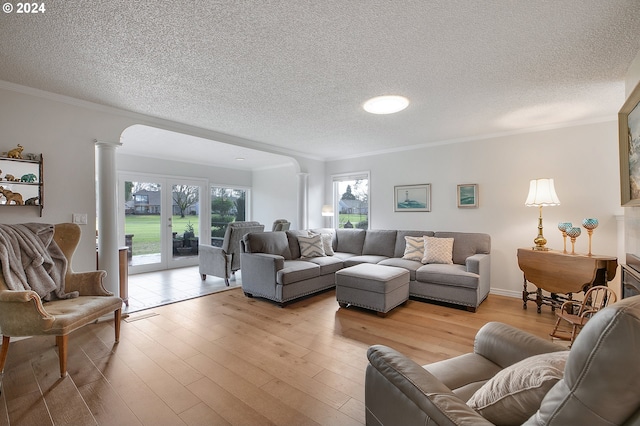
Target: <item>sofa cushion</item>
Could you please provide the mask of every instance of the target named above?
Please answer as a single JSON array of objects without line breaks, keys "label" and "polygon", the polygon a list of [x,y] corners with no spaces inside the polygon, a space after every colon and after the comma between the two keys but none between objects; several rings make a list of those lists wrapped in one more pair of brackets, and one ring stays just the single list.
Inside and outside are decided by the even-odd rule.
[{"label": "sofa cushion", "polygon": [[445,285],[449,285],[475,289],[478,287],[479,279],[479,275],[473,273],[467,272],[465,266],[454,264],[428,264],[422,266],[416,270],[416,281]]},{"label": "sofa cushion", "polygon": [[398,258],[402,258],[406,247],[406,243],[405,236],[418,237],[429,236],[433,236],[435,232],[429,231],[425,231],[403,230],[397,230],[396,237],[395,248],[393,257]]},{"label": "sofa cushion", "polygon": [[360,264],[377,264],[382,261],[389,259],[388,257],[376,255],[362,255],[358,256],[354,256],[344,259],[344,263],[345,267],[348,267]]},{"label": "sofa cushion", "polygon": [[417,261],[421,262],[424,256],[424,237],[420,236],[421,237],[404,236],[406,243],[404,252],[401,259]]},{"label": "sofa cushion", "polygon": [[456,394],[461,400],[466,401],[490,379],[503,369],[501,367],[483,356],[476,353],[468,353],[461,355],[422,366]]},{"label": "sofa cushion", "polygon": [[565,364],[570,351],[561,351],[532,356],[508,367],[499,372],[478,390],[473,395],[467,402],[469,406],[479,412],[484,418],[497,425],[519,425],[523,423],[537,411],[545,395],[563,376]]},{"label": "sofa cushion", "polygon": [[363,255],[375,255],[389,257],[393,257],[394,253],[397,230],[367,230],[364,241],[362,252]]},{"label": "sofa cushion", "polygon": [[297,237],[300,249],[301,258],[306,258],[321,257],[325,256],[321,235],[317,234],[314,234],[309,236],[304,236],[300,235]]},{"label": "sofa cushion", "polygon": [[278,271],[277,272],[276,281],[278,284],[285,285],[317,277],[320,275],[320,266],[311,262],[298,260],[289,260],[284,262],[284,268]]},{"label": "sofa cushion", "polygon": [[348,259],[356,256],[356,254],[352,253],[340,252],[336,251],[333,256],[343,261],[345,261]]},{"label": "sofa cushion", "polygon": [[352,253],[356,255],[361,255],[364,243],[366,232],[364,229],[336,229],[336,246],[333,251],[339,252]]},{"label": "sofa cushion", "polygon": [[285,232],[279,231],[274,232],[263,232],[246,234],[243,238],[244,247],[246,253],[265,253],[283,256],[285,260],[290,260],[292,259],[288,240]]},{"label": "sofa cushion", "polygon": [[454,238],[453,255],[453,263],[464,265],[467,258],[475,254],[486,254],[490,253],[491,245],[491,240],[489,234],[475,233],[449,232],[436,232],[433,236],[441,238]]},{"label": "sofa cushion", "polygon": [[410,275],[410,281],[416,281],[416,270],[424,265],[419,261],[408,260],[394,257],[395,258],[391,258],[383,260],[378,263],[379,265],[400,267],[405,269],[409,271]]},{"label": "sofa cushion", "polygon": [[453,264],[453,252],[454,238],[440,238],[424,236],[424,254],[421,262],[424,264],[430,263],[447,264]]},{"label": "sofa cushion", "polygon": [[323,257],[317,257],[304,260],[318,265],[319,265],[320,269],[320,275],[332,274],[344,267],[343,261],[335,256],[327,256]]}]

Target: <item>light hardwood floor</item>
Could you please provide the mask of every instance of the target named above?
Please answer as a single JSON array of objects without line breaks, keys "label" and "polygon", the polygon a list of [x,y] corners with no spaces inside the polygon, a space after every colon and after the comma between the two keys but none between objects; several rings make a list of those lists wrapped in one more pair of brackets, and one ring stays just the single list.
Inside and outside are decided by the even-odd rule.
[{"label": "light hardwood floor", "polygon": [[264,300],[246,298],[240,288],[135,313],[122,323],[121,341],[115,346],[112,322],[106,321],[90,325],[73,333],[69,340],[69,376],[59,379],[57,354],[53,338],[31,338],[11,343],[0,403],[0,425],[204,425],[223,424],[246,425],[304,425],[313,424],[364,425],[364,372],[367,364],[366,350],[370,344],[385,344],[395,348],[422,364],[455,356],[472,350],[473,338],[477,330],[488,321],[502,321],[547,338],[555,317],[547,308],[539,315],[533,305],[525,311],[519,299],[490,295],[476,313],[412,300],[383,318],[356,308],[339,308],[335,300],[335,291],[328,291],[282,308]]}]

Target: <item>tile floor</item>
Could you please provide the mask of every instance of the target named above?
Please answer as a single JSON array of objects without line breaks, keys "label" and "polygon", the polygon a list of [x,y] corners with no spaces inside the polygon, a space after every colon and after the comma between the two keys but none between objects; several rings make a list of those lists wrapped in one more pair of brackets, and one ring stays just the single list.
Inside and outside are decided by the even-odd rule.
[{"label": "tile floor", "polygon": [[128,283],[129,306],[123,308],[123,313],[131,313],[167,304],[202,296],[237,287],[241,285],[240,271],[237,272],[236,280],[232,279],[229,287],[225,286],[224,280],[216,277],[207,276],[205,281],[202,281],[197,266],[187,267],[140,274],[130,275]]}]

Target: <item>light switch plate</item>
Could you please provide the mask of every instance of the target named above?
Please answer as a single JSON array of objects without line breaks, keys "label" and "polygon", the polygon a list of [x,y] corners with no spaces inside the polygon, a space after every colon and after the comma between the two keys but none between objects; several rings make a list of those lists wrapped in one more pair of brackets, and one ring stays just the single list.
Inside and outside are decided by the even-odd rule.
[{"label": "light switch plate", "polygon": [[73,213],[72,216],[72,222],[79,225],[86,225],[87,223],[87,214],[75,213]]}]

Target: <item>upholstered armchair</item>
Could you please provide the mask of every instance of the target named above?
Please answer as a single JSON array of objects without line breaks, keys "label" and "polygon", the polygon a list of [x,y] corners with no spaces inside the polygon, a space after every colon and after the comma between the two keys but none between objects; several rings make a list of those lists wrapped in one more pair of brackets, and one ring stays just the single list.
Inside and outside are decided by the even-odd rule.
[{"label": "upholstered armchair", "polygon": [[222,246],[218,247],[203,244],[199,245],[199,272],[204,281],[207,275],[211,275],[224,279],[227,286],[229,286],[231,277],[236,271],[240,269],[240,242],[245,234],[264,231],[264,225],[254,221],[248,221],[244,222],[233,222],[228,224],[223,241]]},{"label": "upholstered armchair", "polygon": [[47,335],[55,336],[58,350],[61,378],[67,375],[67,343],[69,334],[75,330],[96,320],[105,315],[114,313],[115,343],[119,340],[122,300],[105,289],[102,282],[106,275],[105,271],[75,272],[72,268],[72,257],[80,239],[81,231],[79,225],[68,223],[54,225],[53,239],[59,247],[67,260],[64,289],[66,293],[79,292],[78,297],[45,301],[33,290],[10,290],[0,266],[0,330],[2,334],[2,344],[0,352],[0,373],[4,371],[11,337]]},{"label": "upholstered armchair", "polygon": [[290,229],[291,223],[286,219],[278,219],[273,222],[272,230],[273,232],[278,231],[286,231]]}]

